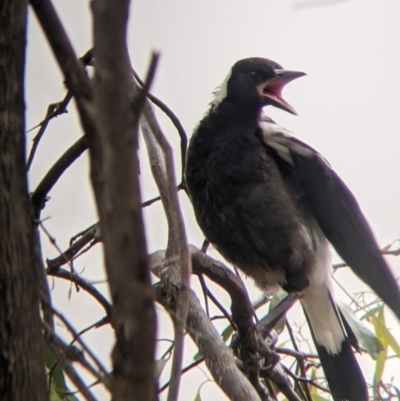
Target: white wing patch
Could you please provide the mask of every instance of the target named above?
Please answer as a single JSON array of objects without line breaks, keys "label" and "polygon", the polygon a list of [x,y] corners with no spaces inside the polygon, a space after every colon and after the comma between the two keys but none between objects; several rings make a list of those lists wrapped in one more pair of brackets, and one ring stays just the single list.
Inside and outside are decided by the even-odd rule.
[{"label": "white wing patch", "polygon": [[332,271],[329,248],[327,241],[319,225],[315,222],[312,228],[312,232],[316,247],[315,252],[315,265],[312,274],[309,278],[310,284],[305,291],[301,302],[308,316],[317,343],[325,347],[328,353],[332,355],[338,354],[342,348],[342,343],[345,339],[345,333],[336,305],[333,304],[334,300],[334,295],[331,276]]},{"label": "white wing patch", "polygon": [[264,143],[274,149],[282,159],[292,165],[294,165],[292,154],[296,153],[306,157],[310,157],[314,154],[313,150],[295,139],[291,132],[282,127],[274,122],[273,120],[266,116],[262,116],[259,122],[259,126],[261,130]]}]

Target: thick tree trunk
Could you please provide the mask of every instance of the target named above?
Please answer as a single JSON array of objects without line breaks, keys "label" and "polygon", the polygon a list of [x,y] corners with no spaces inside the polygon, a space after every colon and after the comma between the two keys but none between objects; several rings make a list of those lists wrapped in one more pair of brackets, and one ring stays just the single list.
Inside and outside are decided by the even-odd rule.
[{"label": "thick tree trunk", "polygon": [[0,5],[0,399],[13,401],[48,400],[49,396],[46,386],[39,306],[38,275],[35,271],[34,230],[27,189],[25,161],[24,92],[24,72],[26,37],[26,22],[27,0],[1,0]]}]

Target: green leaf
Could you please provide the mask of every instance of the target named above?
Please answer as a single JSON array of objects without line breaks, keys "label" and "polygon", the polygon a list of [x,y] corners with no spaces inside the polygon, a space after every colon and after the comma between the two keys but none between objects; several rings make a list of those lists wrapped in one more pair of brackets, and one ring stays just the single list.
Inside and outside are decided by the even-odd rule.
[{"label": "green leaf", "polygon": [[[270,300],[269,311],[270,312],[286,298],[288,294],[285,291],[281,290],[274,294]],[[284,330],[285,326],[286,317],[284,316],[277,322],[274,328],[277,332],[279,335]]]},{"label": "green leaf", "polygon": [[193,360],[196,361],[202,358],[203,356],[200,350],[194,355]]},{"label": "green leaf", "polygon": [[194,400],[195,401],[201,401],[200,388],[199,391],[198,391]]},{"label": "green leaf", "polygon": [[387,357],[387,348],[382,352],[380,354],[376,362],[374,376],[374,385],[377,385],[381,381]]},{"label": "green leaf", "polygon": [[360,344],[369,354],[374,360],[378,359],[379,355],[384,349],[382,345],[376,336],[364,323],[359,320],[351,308],[347,305],[340,301],[337,301],[337,304],[345,319],[349,325],[351,329],[355,335],[357,340]]},{"label": "green leaf", "polygon": [[397,356],[400,358],[400,346],[392,334],[388,329],[385,323],[384,312],[383,305],[379,313],[378,319],[374,318],[371,319],[377,331],[379,328],[379,338],[382,343],[385,347],[390,346]]},{"label": "green leaf", "polygon": [[64,374],[53,354],[51,350],[45,344],[44,351],[45,364],[51,376],[50,387],[50,397],[56,401],[79,401],[79,399],[73,395],[66,385]]},{"label": "green leaf", "polygon": [[234,331],[232,326],[230,325],[228,325],[223,331],[221,334],[221,336],[224,342],[226,342],[232,334]]},{"label": "green leaf", "polygon": [[377,360],[375,368],[374,377],[374,385],[378,385],[381,381],[386,362],[387,358],[388,350],[388,345],[387,340],[386,333],[384,329],[387,331],[385,324],[385,320],[383,310],[383,305],[378,313],[378,317],[373,316],[370,318],[375,328],[376,335],[384,348],[384,351],[380,353]]},{"label": "green leaf", "polygon": [[169,356],[168,358],[160,359],[161,360],[156,360],[156,366],[155,381],[157,382],[159,379],[165,366],[169,360]]},{"label": "green leaf", "polygon": [[388,346],[390,346],[397,356],[398,357],[400,358],[400,346],[392,334],[384,324],[383,327],[379,328],[381,329],[381,334],[383,335]]},{"label": "green leaf", "polygon": [[313,401],[330,401],[332,400],[321,396],[317,394],[313,394],[312,397]]}]

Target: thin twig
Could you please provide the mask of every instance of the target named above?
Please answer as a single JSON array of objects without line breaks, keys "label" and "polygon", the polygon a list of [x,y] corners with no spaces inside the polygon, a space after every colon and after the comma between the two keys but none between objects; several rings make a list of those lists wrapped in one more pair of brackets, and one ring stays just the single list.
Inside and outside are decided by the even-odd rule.
[{"label": "thin twig", "polygon": [[44,336],[46,343],[52,352],[54,356],[58,362],[60,366],[65,372],[71,381],[82,395],[87,401],[97,401],[96,399],[87,386],[80,377],[77,373],[73,367],[71,362],[67,355],[68,355],[68,346],[58,337],[55,334],[47,325],[43,323],[44,332]]},{"label": "thin twig", "polygon": [[[182,375],[187,372],[191,370],[193,368],[199,365],[204,362],[204,358],[199,358],[199,359],[195,361],[189,365],[183,368],[181,373]],[[166,388],[168,388],[171,382],[172,381],[168,381],[160,388],[159,388],[158,392],[159,394],[163,392]]]},{"label": "thin twig", "polygon": [[[288,331],[292,344],[294,348],[295,352],[300,354],[298,346],[291,326],[287,319],[285,321],[285,325]],[[306,370],[304,362],[304,358],[296,358],[302,377],[306,378],[307,377]],[[303,389],[307,398],[307,400],[311,400],[312,401],[310,390],[306,383],[305,384]]]},{"label": "thin twig", "polygon": [[[181,167],[182,173],[181,184],[183,187],[184,180],[184,176],[186,157],[187,143],[188,141],[186,132],[181,123],[179,119],[171,109],[163,102],[158,98],[148,92],[147,97],[167,115],[177,130],[181,141],[180,145],[181,151]],[[135,78],[139,85],[143,87],[143,82],[139,76],[133,68],[132,70],[133,74]]]},{"label": "thin twig", "polygon": [[293,373],[290,369],[283,365],[281,365],[287,374],[293,378],[294,380],[305,383],[311,385],[328,394],[330,394],[330,391],[326,388],[320,385],[313,380],[297,376]]},{"label": "thin twig", "polygon": [[138,95],[134,101],[133,107],[135,112],[134,117],[133,127],[137,128],[141,117],[142,111],[145,104],[146,97],[148,97],[150,88],[154,79],[159,59],[160,54],[156,52],[153,52],[145,81],[142,85],[142,89],[140,90]]},{"label": "thin twig", "polygon": [[[151,205],[156,202],[161,200],[161,196],[157,196],[153,198],[146,201],[142,203],[142,208],[147,207]],[[178,192],[184,188],[182,184],[179,184],[176,188],[177,192]]]},{"label": "thin twig", "polygon": [[[40,127],[39,131],[33,139],[33,144],[28,158],[27,165],[27,170],[29,170],[31,166],[34,157],[39,143],[45,131],[50,120],[60,115],[68,112],[67,107],[72,99],[72,95],[71,91],[67,91],[66,95],[60,102],[54,103],[49,105],[47,111],[45,118],[37,125],[26,132],[29,132],[36,128]],[[90,48],[80,59],[84,66],[90,65],[92,58],[92,51]]]},{"label": "thin twig", "polygon": [[297,359],[319,359],[319,356],[315,354],[311,354],[293,350],[294,349],[285,348],[281,347],[277,347],[276,346],[275,351],[281,354],[287,355],[293,357]]},{"label": "thin twig", "polygon": [[[50,242],[56,249],[59,253],[61,255],[63,255],[63,253],[61,249],[58,245],[56,241],[55,237],[52,236],[48,230],[47,230],[42,221],[39,221],[39,225],[48,238]],[[70,261],[66,261],[66,262],[70,268],[72,274],[73,272],[74,274],[74,270],[72,265]]]},{"label": "thin twig", "polygon": [[73,340],[78,342],[97,367],[99,373],[95,370],[89,365],[84,364],[86,368],[99,380],[103,383],[108,390],[110,390],[111,384],[109,379],[107,370],[104,367],[100,361],[95,355],[87,346],[81,338],[81,336],[74,330],[72,326],[64,316],[59,312],[53,308],[53,313],[61,320],[73,337]]},{"label": "thin twig", "polygon": [[232,327],[236,330],[237,328],[235,323],[230,315],[225,309],[223,306],[218,300],[211,292],[207,287],[207,295],[217,307],[223,314],[226,319],[228,320]]},{"label": "thin twig", "polygon": [[81,156],[83,152],[87,149],[87,142],[85,137],[81,137],[69,148],[63,154],[54,164],[49,170],[40,182],[33,193],[31,199],[34,209],[34,215],[36,219],[39,219],[41,212],[45,205],[47,195],[63,174],[74,161]]},{"label": "thin twig", "polygon": [[205,307],[207,315],[208,316],[210,317],[209,305],[208,300],[207,294],[208,290],[203,274],[199,273],[201,274],[198,274],[198,278],[202,289],[204,299]]},{"label": "thin twig", "polygon": [[[399,241],[397,239],[390,244],[382,248],[381,249],[380,251],[382,255],[400,256],[400,247],[397,248],[392,250],[390,249],[394,244],[395,243]],[[340,268],[347,267],[348,267],[348,264],[344,262],[340,262],[333,265],[333,269],[336,270]]]},{"label": "thin twig", "polygon": [[51,119],[64,113],[67,113],[67,107],[72,98],[72,95],[70,91],[68,91],[63,100],[57,103],[51,104],[48,107],[46,115],[43,121],[38,124],[40,128],[38,132],[33,139],[33,144],[31,149],[29,155],[27,163],[27,170],[29,170],[33,161],[37,148],[41,139],[44,134]]},{"label": "thin twig", "polygon": [[94,328],[98,328],[110,322],[110,317],[108,316],[106,316],[94,323],[79,331],[77,334],[76,338],[73,338],[70,345],[71,345],[75,342],[77,338],[82,336],[84,334],[90,330]]},{"label": "thin twig", "polygon": [[73,282],[74,283],[94,297],[101,305],[104,309],[107,315],[111,317],[112,307],[109,301],[89,282],[78,275],[61,268],[55,269],[57,270],[48,271],[48,275],[56,277]]},{"label": "thin twig", "polygon": [[76,258],[79,252],[90,242],[90,248],[98,242],[100,241],[100,237],[98,234],[99,228],[99,224],[97,223],[86,229],[84,234],[67,249],[55,258],[47,261],[48,272],[58,268],[72,260]]}]

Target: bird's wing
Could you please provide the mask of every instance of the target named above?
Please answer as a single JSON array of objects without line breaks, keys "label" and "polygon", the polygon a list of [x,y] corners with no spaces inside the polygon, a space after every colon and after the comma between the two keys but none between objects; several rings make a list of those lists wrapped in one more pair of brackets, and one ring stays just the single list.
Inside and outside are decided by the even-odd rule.
[{"label": "bird's wing", "polygon": [[367,283],[386,304],[390,307],[400,320],[400,293],[396,282],[381,254],[372,232],[355,198],[346,185],[320,154],[307,145],[295,138],[287,131],[268,118],[263,118],[260,122],[264,143],[268,146],[272,147],[281,158],[293,166],[298,177],[312,211],[324,234],[342,258],[363,281]]}]

